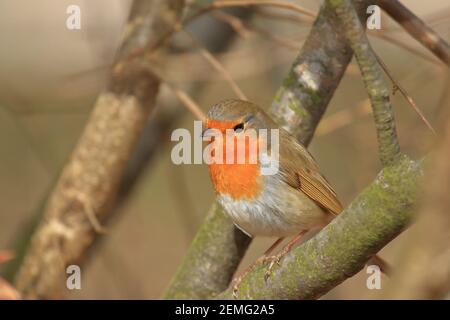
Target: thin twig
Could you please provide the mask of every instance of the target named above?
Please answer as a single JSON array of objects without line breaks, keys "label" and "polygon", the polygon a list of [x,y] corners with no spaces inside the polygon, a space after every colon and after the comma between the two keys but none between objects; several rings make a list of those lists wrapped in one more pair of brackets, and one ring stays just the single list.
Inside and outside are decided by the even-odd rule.
[{"label": "thin twig", "polygon": [[206,120],[206,116],[202,110],[188,94],[180,89],[177,88],[167,82],[163,83],[172,91],[182,104],[184,106],[197,118],[202,121]]},{"label": "thin twig", "polygon": [[259,16],[270,19],[277,20],[284,22],[288,22],[297,24],[301,24],[310,25],[314,20],[310,18],[309,17],[305,19],[305,18],[306,17],[297,15],[281,12],[270,11],[262,9],[260,9],[255,11]]},{"label": "thin twig", "polygon": [[[242,20],[235,16],[231,14],[224,12],[213,12],[213,16],[226,23],[230,25],[236,33],[240,35],[245,32],[245,37],[248,37],[249,32],[256,32],[272,40],[282,46],[292,50],[298,51],[300,47],[297,42],[286,37],[281,36],[273,33],[269,31],[254,25],[250,26],[245,24]],[[220,13],[220,18],[215,14]]]},{"label": "thin twig", "polygon": [[[228,71],[232,73],[235,80],[247,78],[256,74],[263,74],[277,66],[292,63],[292,54],[286,52],[285,47],[271,42],[261,41],[256,43],[251,47],[244,46],[244,47],[221,53],[215,54],[216,59],[220,61],[226,61]],[[210,71],[210,65],[204,63],[204,58],[197,53],[189,51],[190,52],[183,52],[157,57],[152,64],[151,69],[159,74],[164,74],[163,78],[169,82],[186,83],[190,83],[200,81],[210,81],[217,79],[217,75]],[[266,59],[265,55],[253,56],[254,52],[264,52],[270,52],[274,59]],[[359,69],[355,71],[355,66],[353,66],[351,72],[356,71],[359,76]],[[242,68],[243,63],[247,68]],[[190,71],[195,69],[195,73]]]},{"label": "thin twig", "polygon": [[433,57],[426,54],[407,44],[392,36],[383,32],[384,33],[374,32],[369,32],[369,36],[370,35],[374,36],[391,43],[400,47],[410,52],[415,55],[428,61],[438,66],[442,67],[443,65],[441,62]]},{"label": "thin twig", "polygon": [[397,90],[399,90],[404,97],[415,111],[421,119],[430,130],[436,137],[436,132],[430,123],[426,118],[420,109],[412,98],[407,92],[393,76],[389,70],[386,65],[378,55],[374,52],[374,54],[378,62],[381,66],[386,74],[390,79],[394,86],[393,94]]},{"label": "thin twig", "polygon": [[[375,37],[377,37],[394,44],[399,46],[404,49],[432,63],[437,65],[441,65],[441,63],[431,58],[427,55],[406,44],[391,36],[384,33],[385,32],[371,31],[369,29],[369,34]],[[280,12],[272,12],[260,10],[256,12],[263,17],[282,20],[282,21],[286,21],[298,24],[311,24],[312,20],[305,21],[301,17],[294,15],[287,14]]]},{"label": "thin twig", "polygon": [[250,32],[246,27],[240,18],[237,17],[231,14],[221,11],[215,11],[210,14],[214,17],[214,18],[229,25],[241,38],[246,39],[248,38]]},{"label": "thin twig", "polygon": [[450,47],[436,32],[429,27],[418,17],[399,1],[395,0],[378,0],[378,4],[395,20],[414,38],[431,51],[436,56],[448,66],[450,66]]},{"label": "thin twig", "polygon": [[250,29],[253,30],[275,42],[278,44],[291,50],[297,51],[301,48],[300,44],[293,40],[289,38],[273,33],[272,32],[258,26],[251,26]]},{"label": "thin twig", "polygon": [[238,97],[243,100],[248,100],[244,93],[242,91],[229,73],[223,65],[206,49],[196,40],[190,32],[184,30],[185,32],[199,49],[199,52],[214,69],[222,75],[224,79],[228,82],[230,86],[236,95]]},{"label": "thin twig", "polygon": [[[182,21],[178,23],[174,23],[171,30],[167,32],[160,40],[156,42],[149,48],[152,49],[161,46],[162,43],[172,36],[172,34],[181,30],[188,24],[199,17],[208,12],[214,10],[222,8],[232,7],[255,6],[269,6],[283,8],[292,10],[310,17],[315,18],[316,14],[313,12],[302,7],[289,2],[277,1],[251,0],[240,1],[236,1],[232,0],[228,1],[222,0],[224,1],[216,1],[204,6],[200,7],[197,11],[192,14],[188,16]],[[138,48],[131,53],[127,59],[132,59],[140,55],[144,52],[146,48]]]},{"label": "thin twig", "polygon": [[73,199],[77,200],[84,208],[84,212],[90,223],[93,229],[99,234],[105,234],[108,232],[107,228],[102,225],[96,215],[91,199],[87,195],[82,192],[78,190],[72,189],[66,189],[66,196]]},{"label": "thin twig", "polygon": [[289,9],[313,18],[316,18],[316,13],[310,10],[304,8],[293,3],[281,1],[252,0],[219,0],[221,1],[216,1],[209,5],[212,7],[217,8],[235,7],[242,6],[262,6],[277,7],[285,9]]}]

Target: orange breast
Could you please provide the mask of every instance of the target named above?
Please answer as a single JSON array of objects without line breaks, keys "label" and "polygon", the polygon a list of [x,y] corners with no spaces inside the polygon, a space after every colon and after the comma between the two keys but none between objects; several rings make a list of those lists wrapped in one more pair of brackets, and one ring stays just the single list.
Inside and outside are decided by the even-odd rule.
[{"label": "orange breast", "polygon": [[[214,186],[217,193],[230,195],[234,199],[252,199],[257,196],[258,196],[261,190],[261,183],[259,165],[258,163],[250,163],[250,152],[254,151],[258,152],[258,147],[256,149],[249,148],[248,138],[245,145],[245,159],[244,163],[236,163],[237,155],[237,150],[234,150],[234,155],[235,163],[227,164],[209,164],[209,172]],[[223,156],[226,157],[226,143],[224,143],[223,150]],[[235,139],[234,147],[238,145]],[[253,159],[257,159],[256,155]]]},{"label": "orange breast", "polygon": [[216,191],[221,194],[227,194],[234,199],[252,199],[260,194],[261,188],[260,184],[258,180],[259,174],[259,164],[209,164],[209,170],[212,181]]}]

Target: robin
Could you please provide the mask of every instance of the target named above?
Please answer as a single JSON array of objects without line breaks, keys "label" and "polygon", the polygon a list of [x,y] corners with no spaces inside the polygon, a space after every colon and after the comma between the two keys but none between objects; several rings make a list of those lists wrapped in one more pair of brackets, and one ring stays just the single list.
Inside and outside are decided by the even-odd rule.
[{"label": "robin", "polygon": [[[208,167],[218,201],[237,227],[250,236],[269,236],[278,238],[272,246],[234,282],[233,291],[236,295],[239,284],[244,276],[258,263],[270,261],[266,274],[266,280],[270,276],[273,266],[298,243],[308,231],[322,228],[341,212],[343,208],[330,184],[320,172],[318,165],[307,149],[285,130],[281,128],[257,105],[247,101],[237,100],[227,100],[214,105],[208,112],[203,136],[210,136],[211,128],[223,134],[222,142],[226,142],[226,134],[230,132],[237,138],[251,129],[258,131],[262,129],[278,129],[279,155],[269,153],[272,140],[268,138],[262,141],[260,136],[249,135],[248,139],[257,139],[257,141],[247,141],[245,152],[245,161],[241,163],[210,163]],[[276,173],[271,175],[261,175],[261,162],[263,158],[276,158],[278,169]],[[269,255],[285,238],[295,236],[276,256]],[[246,147],[252,142],[260,146],[263,142],[267,147],[253,149]],[[375,255],[376,262],[382,270],[386,268],[385,263]],[[255,163],[249,161],[252,152],[258,152]]]}]

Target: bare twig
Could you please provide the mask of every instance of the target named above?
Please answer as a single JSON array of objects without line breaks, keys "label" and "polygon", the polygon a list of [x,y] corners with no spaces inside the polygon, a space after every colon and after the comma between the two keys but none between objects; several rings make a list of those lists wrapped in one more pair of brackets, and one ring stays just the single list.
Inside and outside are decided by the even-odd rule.
[{"label": "bare twig", "polygon": [[228,82],[233,91],[237,96],[239,98],[243,100],[248,100],[244,93],[242,91],[229,73],[223,65],[207,50],[192,36],[192,34],[185,30],[185,32],[195,44],[197,46],[200,53],[213,68],[222,75],[224,79]]},{"label": "bare twig", "polygon": [[371,35],[379,38],[397,46],[406,50],[417,56],[434,64],[434,65],[442,67],[443,65],[440,61],[435,58],[434,57],[424,53],[411,46],[384,32],[381,33],[377,32],[369,32],[369,35]]},{"label": "bare twig", "polygon": [[[434,59],[410,46],[389,35],[384,32],[373,31],[369,30],[369,34],[375,37],[377,37],[394,44],[432,63],[437,65],[442,66],[442,65],[438,60]],[[273,12],[262,10],[257,10],[258,14],[263,17],[275,19],[282,21],[286,21],[298,24],[310,24],[313,22],[310,20],[305,20],[303,17],[295,15],[282,13],[283,12]]]},{"label": "bare twig", "polygon": [[376,58],[378,62],[381,66],[392,82],[394,86],[393,92],[395,93],[396,89],[397,91],[398,89],[411,106],[421,119],[434,135],[436,136],[436,132],[430,123],[426,118],[415,102],[407,92],[400,84],[399,82],[395,80],[391,73],[385,64],[378,55],[374,52]]},{"label": "bare twig", "polygon": [[247,39],[249,34],[249,31],[245,26],[241,19],[231,14],[226,13],[226,12],[219,11],[215,11],[211,13],[211,14],[214,18],[227,24],[243,39]]},{"label": "bare twig", "polygon": [[246,25],[241,19],[225,12],[213,12],[212,15],[222,21],[230,25],[233,29],[233,30],[244,38],[242,35],[245,31],[245,39],[251,31],[257,32],[266,37],[281,45],[282,46],[292,50],[299,51],[300,45],[295,41],[290,39],[273,33],[257,26],[250,26]]},{"label": "bare twig", "polygon": [[292,10],[312,18],[316,18],[316,13],[297,5],[293,3],[281,1],[256,0],[255,0],[218,0],[209,5],[213,8],[221,8],[243,6],[262,6],[275,7]]},{"label": "bare twig", "polygon": [[180,89],[176,88],[172,85],[167,82],[165,82],[166,86],[172,91],[182,104],[184,106],[191,112],[195,115],[195,117],[202,121],[206,120],[206,116],[202,110],[188,94]]},{"label": "bare twig", "polygon": [[310,17],[313,18],[317,15],[315,13],[302,7],[289,2],[277,1],[255,0],[236,1],[234,0],[225,0],[221,1],[216,1],[204,6],[201,6],[197,11],[183,19],[183,21],[178,23],[173,24],[172,28],[167,31],[165,35],[151,46],[137,48],[128,55],[127,59],[130,60],[142,54],[148,47],[153,48],[157,47],[174,33],[180,31],[189,23],[206,13],[210,11],[222,8],[235,7],[262,6],[269,6],[282,8],[292,10]]},{"label": "bare twig", "polygon": [[276,43],[291,50],[298,51],[301,47],[297,40],[295,41],[291,39],[274,33],[258,26],[251,26],[250,29],[266,37]]},{"label": "bare twig", "polygon": [[256,11],[257,15],[259,16],[284,22],[288,22],[297,24],[301,24],[310,25],[314,20],[310,18],[306,18],[302,16],[297,15],[288,13],[271,11],[263,9],[259,9],[257,10]]},{"label": "bare twig", "polygon": [[430,28],[418,17],[399,1],[397,0],[378,0],[379,5],[413,37],[432,52],[437,57],[448,66],[450,66],[450,47],[437,33]]}]

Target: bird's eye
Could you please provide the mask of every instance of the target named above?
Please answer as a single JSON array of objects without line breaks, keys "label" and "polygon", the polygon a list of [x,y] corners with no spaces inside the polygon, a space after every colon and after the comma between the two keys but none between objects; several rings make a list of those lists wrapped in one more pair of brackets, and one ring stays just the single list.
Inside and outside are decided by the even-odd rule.
[{"label": "bird's eye", "polygon": [[240,123],[238,124],[235,126],[234,126],[233,130],[238,133],[239,132],[243,131],[244,127],[244,123]]}]

